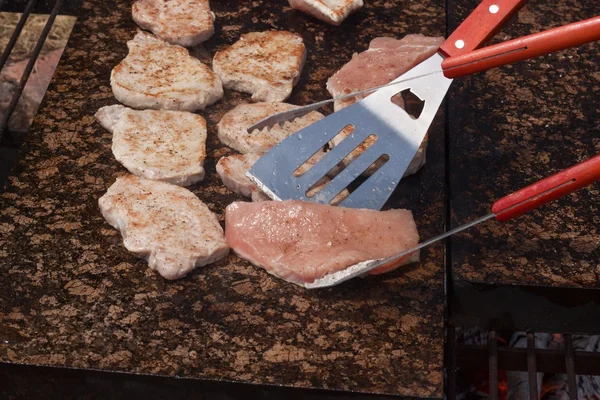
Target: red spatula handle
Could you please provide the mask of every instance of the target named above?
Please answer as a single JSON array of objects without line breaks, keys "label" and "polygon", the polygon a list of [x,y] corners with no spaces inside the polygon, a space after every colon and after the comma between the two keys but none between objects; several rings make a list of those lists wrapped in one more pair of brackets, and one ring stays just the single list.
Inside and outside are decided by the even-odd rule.
[{"label": "red spatula handle", "polygon": [[503,24],[527,2],[527,0],[483,0],[475,9],[439,48],[439,51],[447,57],[453,57],[471,52],[483,44],[495,34]]},{"label": "red spatula handle", "polygon": [[446,77],[455,78],[475,73],[496,67],[554,52],[592,42],[600,39],[600,16],[573,23],[484,48],[460,56],[447,58],[442,63],[442,68]]},{"label": "red spatula handle", "polygon": [[600,180],[600,154],[592,158],[535,183],[509,195],[502,198],[494,203],[492,210],[498,221],[504,222],[520,216],[545,204],[573,192],[594,182]]}]

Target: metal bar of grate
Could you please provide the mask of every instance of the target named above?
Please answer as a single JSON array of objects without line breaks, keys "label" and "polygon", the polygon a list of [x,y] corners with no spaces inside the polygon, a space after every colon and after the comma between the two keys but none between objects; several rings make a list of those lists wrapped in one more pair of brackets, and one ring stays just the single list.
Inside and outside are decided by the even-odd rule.
[{"label": "metal bar of grate", "polygon": [[[489,351],[487,346],[477,345],[456,344],[456,364],[457,368],[461,368],[481,370],[487,370],[489,363]],[[543,349],[536,349],[537,373],[566,373],[565,352],[561,350]],[[527,366],[527,349],[503,346],[498,348],[498,363],[499,369],[514,371],[528,371]],[[574,356],[577,362],[574,365],[576,375],[591,375],[600,376],[600,352],[580,351],[575,351]]]},{"label": "metal bar of grate", "polygon": [[[38,0],[30,0],[27,4],[20,18],[10,39],[5,48],[0,56],[0,70],[3,68],[21,33],[34,7]],[[4,4],[0,4],[0,7]]]},{"label": "metal bar of grate", "polygon": [[577,396],[576,377],[575,371],[574,354],[573,348],[572,337],[570,334],[563,335],[565,347],[565,360],[566,366],[569,397],[572,400],[576,400]]},{"label": "metal bar of grate", "polygon": [[447,358],[447,366],[446,391],[448,400],[455,400],[456,398],[456,354],[456,328],[452,326],[448,326],[447,337]]},{"label": "metal bar of grate", "polygon": [[537,370],[536,360],[535,345],[535,334],[531,332],[527,332],[527,361],[528,373],[529,395],[531,400],[538,400]]},{"label": "metal bar of grate", "polygon": [[488,341],[489,357],[489,395],[491,400],[498,400],[498,356],[497,339],[497,335],[496,331],[489,331]]},{"label": "metal bar of grate", "polygon": [[[32,54],[17,86],[11,98],[11,100],[0,123],[0,140],[1,140],[7,128],[9,120],[17,105],[29,77],[31,73],[47,37],[50,31],[63,2],[63,0],[57,0],[53,8],[38,40],[33,50]],[[32,2],[36,0],[32,0],[28,5]]]}]

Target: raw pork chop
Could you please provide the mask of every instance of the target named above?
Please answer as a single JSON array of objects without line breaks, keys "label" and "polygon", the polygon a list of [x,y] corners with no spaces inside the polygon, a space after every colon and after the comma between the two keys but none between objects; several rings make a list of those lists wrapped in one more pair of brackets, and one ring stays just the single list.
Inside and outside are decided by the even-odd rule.
[{"label": "raw pork chop", "polygon": [[306,49],[300,36],[286,31],[268,31],[243,34],[238,41],[228,48],[215,54],[213,62],[213,69],[221,79],[225,88],[231,89],[252,94],[252,99],[256,101],[277,102],[285,100],[291,94],[293,86],[298,82],[306,57]]},{"label": "raw pork chop", "polygon": [[206,122],[201,116],[188,112],[161,110],[135,110],[119,105],[102,107],[96,114],[96,119],[107,129],[113,133],[112,150],[115,158],[127,168],[131,173],[149,179],[158,180],[182,186],[187,186],[202,180],[205,174],[203,164],[206,157],[205,145],[207,134]]},{"label": "raw pork chop", "polygon": [[132,18],[140,27],[152,31],[155,35],[172,44],[188,47],[197,45],[207,40],[214,32],[214,15],[210,10],[209,0],[137,0],[132,7]]},{"label": "raw pork chop", "polygon": [[[389,83],[416,65],[433,55],[444,41],[444,37],[427,37],[420,34],[415,35],[408,35],[400,40],[382,37],[373,39],[370,43],[368,50],[354,55],[352,59],[331,77],[327,83],[327,90],[335,97]],[[425,152],[428,141],[426,136],[404,175],[405,176],[415,174],[426,162]],[[348,163],[360,155],[374,141],[368,140],[353,151],[345,161]],[[337,111],[354,103],[367,95],[355,98],[343,100],[334,104],[334,109]],[[336,136],[331,142],[332,147],[340,143],[349,133]],[[373,173],[383,163],[377,163],[366,171],[366,175]],[[400,106],[404,107],[404,103],[400,97],[396,103]]]},{"label": "raw pork chop", "polygon": [[148,261],[149,267],[168,280],[181,278],[195,268],[212,263],[226,256],[229,251],[223,232],[216,215],[211,212],[206,205],[187,189],[167,183],[143,179],[132,175],[127,175],[118,179],[99,200],[100,209],[107,222],[121,232],[125,247],[135,255]]},{"label": "raw pork chop", "polygon": [[363,6],[363,0],[288,0],[291,7],[302,11],[330,24],[338,26],[350,14]]},{"label": "raw pork chop", "polygon": [[321,113],[314,111],[306,115],[281,125],[276,125],[269,129],[256,130],[251,133],[247,133],[247,128],[253,124],[273,114],[299,107],[286,103],[263,103],[241,104],[226,113],[218,124],[218,136],[222,143],[242,153],[262,153],[266,152],[276,144],[290,135],[303,128],[323,118]]},{"label": "raw pork chop", "polygon": [[[350,61],[346,64],[331,77],[327,80],[327,89],[334,98],[343,95],[389,83],[416,65],[433,55],[444,41],[444,37],[428,37],[421,34],[410,34],[399,40],[385,37],[376,38],[371,41],[368,50],[360,53],[355,53]],[[337,102],[334,107],[336,111],[356,102],[356,101],[368,95],[363,95],[356,98]]]},{"label": "raw pork chop", "polygon": [[222,84],[218,76],[198,60],[190,56],[188,50],[180,46],[170,44],[148,33],[138,32],[134,38],[127,43],[129,50],[129,55],[111,71],[111,86],[116,99],[126,105],[136,108],[162,109],[186,111],[193,111],[204,108],[222,98],[223,94]]},{"label": "raw pork chop", "polygon": [[[419,237],[411,211],[405,210],[378,211],[327,206],[293,200],[278,202],[264,202],[256,203],[234,202],[226,208],[226,236],[229,246],[241,257],[263,268],[268,272],[287,281],[301,285],[312,282],[330,273],[342,270],[363,261],[388,257],[418,244]],[[387,272],[399,265],[395,264],[377,272]]]},{"label": "raw pork chop", "polygon": [[[261,156],[263,154],[249,153],[247,154],[236,154],[223,157],[219,160],[216,166],[217,172],[221,178],[224,185],[233,191],[246,197],[250,197],[254,201],[260,201],[271,200],[268,196],[259,189],[245,174]],[[303,174],[321,158],[326,153],[322,152],[313,158],[309,159],[297,172],[298,175]],[[315,194],[327,184],[331,180],[325,176],[314,188],[309,191],[309,194]],[[345,188],[341,193],[332,200],[332,204],[336,205],[340,203],[350,194]]]}]

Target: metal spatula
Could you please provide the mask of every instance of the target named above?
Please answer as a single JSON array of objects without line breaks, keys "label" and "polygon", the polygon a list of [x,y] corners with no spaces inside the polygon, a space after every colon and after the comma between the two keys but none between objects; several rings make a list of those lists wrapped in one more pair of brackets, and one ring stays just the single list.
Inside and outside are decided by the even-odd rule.
[{"label": "metal spatula", "polygon": [[[600,39],[600,16],[475,51],[473,50],[488,39],[506,20],[524,4],[526,0],[484,0],[444,43],[436,54],[402,75],[389,85],[378,90],[366,98],[323,119],[297,132],[276,145],[253,165],[246,175],[263,191],[274,200],[297,199],[328,204],[376,161],[384,159],[384,164],[348,196],[340,205],[345,207],[381,209],[399,182],[415,155],[454,77],[458,77]],[[348,155],[372,135],[376,136],[375,143],[350,163],[314,196],[306,196],[310,189],[327,174],[332,173]],[[425,102],[420,117],[414,119],[392,102],[392,96],[407,89]],[[294,172],[348,126],[354,128],[352,132],[303,175],[295,176]],[[298,109],[291,112],[292,118],[299,115]],[[282,121],[281,114],[269,120]]]},{"label": "metal spatula", "polygon": [[330,274],[304,286],[309,289],[329,287],[333,286],[355,277],[361,276],[380,266],[395,263],[413,253],[442,239],[472,227],[480,223],[493,218],[502,223],[516,218],[549,202],[557,199],[600,180],[600,154],[590,159],[537,182],[500,199],[494,203],[490,214],[421,243],[417,246],[386,259],[365,261],[338,272]]}]

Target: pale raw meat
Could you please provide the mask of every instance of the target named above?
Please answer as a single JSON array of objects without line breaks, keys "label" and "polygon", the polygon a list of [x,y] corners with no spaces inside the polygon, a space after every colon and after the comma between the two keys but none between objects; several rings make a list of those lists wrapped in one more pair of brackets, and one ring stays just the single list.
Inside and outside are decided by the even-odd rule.
[{"label": "pale raw meat", "polygon": [[162,39],[172,44],[188,47],[197,45],[207,40],[214,32],[214,15],[210,9],[209,0],[137,0],[132,7],[132,18],[142,28],[149,30]]},{"label": "pale raw meat", "polygon": [[[429,37],[419,34],[405,36],[400,40],[383,37],[374,39],[370,42],[369,49],[361,53],[354,54],[353,58],[331,77],[327,82],[327,89],[334,98],[346,94],[382,85],[390,82],[421,62],[433,55],[444,41],[444,37]],[[407,176],[415,173],[425,164],[426,156],[427,137],[426,136],[404,175]],[[338,111],[369,95],[363,95],[336,102],[333,108]],[[372,144],[373,140],[368,140],[353,151],[346,160],[346,164],[358,157],[366,148]],[[348,130],[346,134],[340,134],[329,143],[333,146],[338,144],[349,134]],[[369,175],[383,164],[379,162],[367,169],[365,175]],[[396,103],[400,106],[404,107],[404,103],[400,97]]]},{"label": "pale raw meat", "polygon": [[283,101],[290,96],[293,87],[297,84],[306,59],[306,49],[302,39],[299,35],[285,31],[267,31],[243,34],[238,41],[228,48],[215,54],[213,62],[213,69],[219,75],[225,88],[252,94],[252,100],[256,101],[275,102]]},{"label": "pale raw meat", "polygon": [[157,271],[163,277],[170,280],[181,278],[197,267],[213,263],[227,255],[229,251],[221,226],[216,215],[190,191],[181,187],[162,182],[148,180],[131,175],[119,178],[98,201],[102,214],[108,223],[120,231],[126,248],[135,255],[146,260],[150,268]]},{"label": "pale raw meat", "polygon": [[129,55],[111,71],[111,86],[116,99],[125,105],[135,108],[160,109],[191,111],[202,109],[222,98],[223,94],[222,84],[218,76],[197,59],[189,55],[188,50],[180,46],[170,44],[146,32],[138,32],[134,38],[127,43],[129,50]]},{"label": "pale raw meat", "polygon": [[[385,258],[418,245],[419,235],[411,212],[407,210],[378,211],[328,206],[293,200],[278,202],[273,201],[256,203],[234,202],[226,208],[226,236],[229,246],[241,257],[264,269],[268,272],[287,281],[301,285],[312,282],[328,274],[343,270],[362,261]],[[375,269],[374,273],[386,272],[408,261],[414,261],[418,255],[381,269]]]},{"label": "pale raw meat", "polygon": [[134,174],[149,179],[158,180],[182,186],[187,186],[202,180],[205,174],[203,164],[206,157],[205,145],[207,134],[206,121],[201,116],[188,112],[161,110],[135,110],[119,105],[102,107],[96,114],[96,119],[108,130],[113,133],[112,144],[112,151],[116,159]]},{"label": "pale raw meat", "polygon": [[[385,37],[376,38],[371,41],[368,50],[360,53],[355,53],[350,61],[346,64],[331,77],[327,80],[327,89],[334,98],[343,95],[382,85],[390,82],[421,62],[433,55],[444,41],[444,37],[428,37],[421,34],[410,34],[399,40]],[[354,98],[334,105],[336,111],[358,101]],[[358,100],[369,95],[357,96]]]},{"label": "pale raw meat", "polygon": [[299,107],[285,103],[271,103],[259,102],[261,103],[241,104],[226,113],[222,118],[218,124],[218,136],[222,143],[242,153],[262,153],[266,152],[276,144],[297,131],[325,117],[321,113],[314,111],[306,115],[273,127],[260,130],[255,130],[251,133],[247,133],[247,128],[257,122],[273,114]]},{"label": "pale raw meat", "polygon": [[288,0],[291,7],[300,10],[321,20],[337,26],[353,12],[357,10],[363,6],[363,0]]},{"label": "pale raw meat", "polygon": [[[217,173],[221,178],[224,185],[233,191],[246,197],[250,197],[254,201],[260,201],[271,200],[268,196],[257,187],[246,175],[247,172],[252,166],[261,156],[261,154],[251,153],[246,154],[236,154],[222,157],[218,162],[216,166]],[[297,176],[306,172],[326,153],[320,152],[300,167],[297,172]],[[309,196],[315,194],[325,186],[331,180],[327,177],[323,177],[309,192]],[[350,194],[345,188],[341,193],[336,196],[332,201],[332,205],[338,205]]]}]

